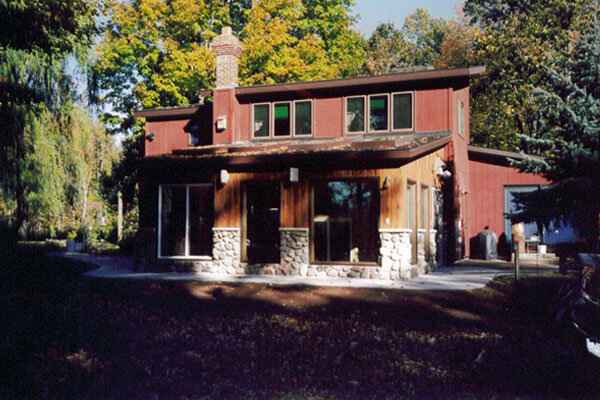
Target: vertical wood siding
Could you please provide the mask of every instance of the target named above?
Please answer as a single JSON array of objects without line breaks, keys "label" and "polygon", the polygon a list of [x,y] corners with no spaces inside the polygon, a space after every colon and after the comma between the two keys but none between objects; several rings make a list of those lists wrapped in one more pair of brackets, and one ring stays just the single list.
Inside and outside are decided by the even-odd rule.
[{"label": "vertical wood siding", "polygon": [[504,233],[504,185],[510,185],[533,184],[540,184],[549,183],[546,179],[538,175],[523,173],[512,167],[493,164],[479,161],[469,160],[470,180],[470,225],[467,226],[467,240],[475,236],[487,225],[499,236]]},{"label": "vertical wood siding", "polygon": [[[289,183],[288,173],[231,173],[228,184],[215,190],[215,227],[241,227],[243,185],[246,180],[279,180],[281,186],[280,223],[281,227],[310,227],[310,181],[319,179],[378,177],[382,186],[385,177],[389,177],[389,188],[380,191],[380,228],[402,228],[406,226],[405,198],[407,179],[431,187],[438,186],[433,170],[433,164],[436,155],[441,157],[442,151],[440,150],[398,168],[388,169],[338,170],[315,172],[300,169],[300,183]],[[390,223],[385,223],[387,217]]]}]

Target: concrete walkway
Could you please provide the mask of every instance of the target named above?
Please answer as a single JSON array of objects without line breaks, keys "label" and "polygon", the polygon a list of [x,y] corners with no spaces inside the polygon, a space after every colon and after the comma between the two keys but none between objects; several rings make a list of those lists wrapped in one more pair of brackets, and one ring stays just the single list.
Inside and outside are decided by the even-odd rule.
[{"label": "concrete walkway", "polygon": [[252,275],[241,276],[221,274],[197,273],[145,273],[132,271],[133,261],[132,257],[116,256],[105,256],[80,253],[52,253],[52,255],[98,265],[99,267],[83,274],[88,277],[114,279],[140,279],[160,281],[207,282],[262,283],[281,285],[316,286],[336,286],[362,288],[375,288],[409,290],[467,290],[485,287],[490,281],[499,276],[511,274],[507,262],[472,262],[466,261],[452,267],[441,267],[436,271],[408,281],[386,281],[366,279],[324,278],[311,278],[280,276]]}]

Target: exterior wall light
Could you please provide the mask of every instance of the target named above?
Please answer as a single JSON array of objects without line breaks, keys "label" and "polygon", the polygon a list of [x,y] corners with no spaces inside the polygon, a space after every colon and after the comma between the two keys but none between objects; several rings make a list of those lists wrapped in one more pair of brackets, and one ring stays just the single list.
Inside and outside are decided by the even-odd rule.
[{"label": "exterior wall light", "polygon": [[229,181],[229,174],[227,170],[226,169],[222,169],[220,170],[219,183],[222,185],[226,185]]},{"label": "exterior wall light", "polygon": [[153,132],[147,132],[146,135],[146,139],[149,141],[153,141],[155,136],[155,133]]},{"label": "exterior wall light", "polygon": [[219,116],[216,121],[216,129],[219,131],[223,131],[227,129],[227,117],[225,116]]},{"label": "exterior wall light", "polygon": [[381,189],[382,190],[386,190],[388,189],[390,184],[390,180],[391,180],[389,176],[386,176],[384,179]]}]

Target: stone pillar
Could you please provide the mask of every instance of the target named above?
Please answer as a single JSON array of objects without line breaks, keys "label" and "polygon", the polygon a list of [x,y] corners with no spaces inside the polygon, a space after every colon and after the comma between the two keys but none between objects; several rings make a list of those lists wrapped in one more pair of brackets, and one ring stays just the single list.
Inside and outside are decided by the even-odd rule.
[{"label": "stone pillar", "polygon": [[437,256],[437,230],[435,229],[430,229],[429,238],[429,249],[430,257],[429,262],[431,267],[433,267],[438,264],[437,263],[436,254]]},{"label": "stone pillar", "polygon": [[386,275],[389,270],[390,279],[406,279],[411,277],[411,263],[410,265],[412,247],[410,241],[410,235],[413,230],[407,229],[380,229],[380,236],[381,246],[380,250],[381,260],[381,271]]},{"label": "stone pillar", "polygon": [[309,232],[308,228],[279,228],[280,234],[280,271],[282,275],[301,276],[307,276],[309,261]]},{"label": "stone pillar", "polygon": [[228,228],[213,228],[213,271],[210,272],[233,274],[243,274],[244,270],[240,266],[241,233],[239,228],[231,227],[233,228],[226,227]]},{"label": "stone pillar", "polygon": [[427,229],[417,229],[417,264],[420,268],[427,264],[425,247],[426,245],[426,239]]}]

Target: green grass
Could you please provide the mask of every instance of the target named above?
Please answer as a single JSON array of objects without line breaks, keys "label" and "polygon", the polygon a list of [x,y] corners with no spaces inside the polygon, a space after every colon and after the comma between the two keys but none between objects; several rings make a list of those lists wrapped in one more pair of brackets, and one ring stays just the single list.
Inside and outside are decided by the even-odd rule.
[{"label": "green grass", "polygon": [[497,281],[491,287],[469,292],[406,292],[369,289],[281,287],[255,284],[239,285],[100,280],[82,279],[81,274],[88,266],[42,256],[39,249],[21,248],[20,252],[0,255],[0,371],[0,398],[97,399],[388,399],[414,398],[485,399],[596,399],[600,390],[597,374],[600,363],[585,352],[581,339],[567,325],[557,326],[546,312],[547,303],[564,277],[557,276],[527,277],[516,287],[509,279]]}]

